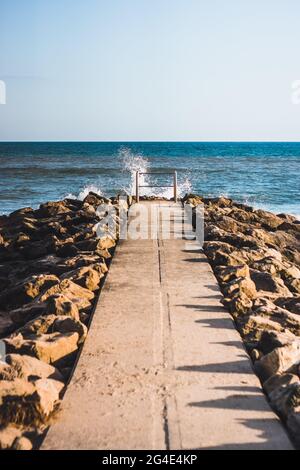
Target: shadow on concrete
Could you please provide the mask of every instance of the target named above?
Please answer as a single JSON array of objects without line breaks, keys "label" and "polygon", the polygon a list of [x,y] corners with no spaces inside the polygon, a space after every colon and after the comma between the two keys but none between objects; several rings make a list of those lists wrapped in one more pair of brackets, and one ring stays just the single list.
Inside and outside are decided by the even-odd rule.
[{"label": "shadow on concrete", "polygon": [[204,447],[200,446],[194,449],[195,450],[247,450],[251,451],[258,450],[286,450],[286,447],[281,445],[280,438],[278,438],[278,442],[276,442],[276,436],[270,431],[278,420],[275,418],[273,419],[268,419],[267,421],[264,419],[242,419],[238,420],[241,424],[247,427],[256,431],[258,435],[262,442],[229,443],[223,444],[216,446],[212,446]]},{"label": "shadow on concrete", "polygon": [[249,358],[245,359],[245,360],[221,363],[222,362],[216,363],[196,365],[188,365],[177,368],[178,371],[193,372],[198,372],[214,373],[227,374],[225,373],[232,374],[253,374],[252,370],[249,363]]}]

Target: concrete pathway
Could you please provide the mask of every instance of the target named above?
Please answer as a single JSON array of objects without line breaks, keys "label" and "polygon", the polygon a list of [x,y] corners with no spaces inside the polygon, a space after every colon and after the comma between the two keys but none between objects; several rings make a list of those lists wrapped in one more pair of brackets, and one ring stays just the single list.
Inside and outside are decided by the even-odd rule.
[{"label": "concrete pathway", "polygon": [[[177,239],[164,239],[158,232],[153,240],[127,240],[119,243],[94,316],[90,331],[74,374],[63,401],[62,412],[59,421],[51,427],[42,447],[48,449],[293,449],[291,444],[279,420],[270,409],[230,316],[220,304],[221,295],[215,278],[205,256],[196,248],[195,243]],[[172,236],[179,232],[182,215],[181,205],[171,205],[177,210],[173,218],[174,224],[169,231]],[[147,209],[159,206],[163,214],[172,203],[147,203]],[[149,222],[147,226],[155,233],[155,226]]]}]

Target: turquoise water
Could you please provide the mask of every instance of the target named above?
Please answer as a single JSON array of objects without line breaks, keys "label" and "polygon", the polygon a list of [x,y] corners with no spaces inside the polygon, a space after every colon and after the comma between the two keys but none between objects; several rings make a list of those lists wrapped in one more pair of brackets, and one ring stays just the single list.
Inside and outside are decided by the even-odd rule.
[{"label": "turquoise water", "polygon": [[[240,201],[277,212],[285,212],[300,215],[300,143],[127,143],[92,143],[0,143],[1,178],[0,183],[0,213],[8,213],[24,206],[37,207],[41,202],[58,199],[68,196],[81,198],[91,190],[107,195],[113,195],[120,190],[133,191],[133,175],[135,170],[152,171],[164,170],[169,171],[177,170],[180,190],[181,194],[191,191],[209,196],[225,195]],[[145,175],[143,185],[160,184],[168,184],[171,179],[167,176],[154,177]],[[169,190],[153,190],[145,187],[144,192],[148,194],[155,192],[167,196],[171,195]]]}]

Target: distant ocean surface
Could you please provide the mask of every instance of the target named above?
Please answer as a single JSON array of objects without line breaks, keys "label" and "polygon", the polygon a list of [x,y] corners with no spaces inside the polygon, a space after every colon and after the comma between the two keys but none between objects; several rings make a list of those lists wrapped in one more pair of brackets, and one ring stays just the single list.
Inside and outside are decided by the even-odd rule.
[{"label": "distant ocean surface", "polygon": [[[56,200],[66,197],[76,197],[83,198],[90,190],[109,196],[121,191],[132,193],[134,189],[134,172],[139,169],[141,171],[173,171],[177,169],[180,194],[193,192],[208,196],[224,195],[245,203],[279,213],[284,212],[296,215],[300,218],[300,143],[123,143],[79,143],[0,143],[0,161],[1,167],[0,190],[0,214],[6,214],[25,206],[38,207],[40,203],[50,200]],[[168,184],[171,180],[171,176],[147,176],[143,177],[144,193],[171,196],[171,189],[150,189],[151,184]]]}]

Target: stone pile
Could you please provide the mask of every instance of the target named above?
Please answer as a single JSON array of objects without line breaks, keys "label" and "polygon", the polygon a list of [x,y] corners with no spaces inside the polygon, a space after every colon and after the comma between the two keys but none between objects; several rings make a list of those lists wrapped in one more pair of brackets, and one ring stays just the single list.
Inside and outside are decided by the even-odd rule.
[{"label": "stone pile", "polygon": [[272,406],[285,423],[296,444],[300,447],[300,269],[300,223],[295,217],[284,214],[277,215],[261,210],[256,210],[247,205],[236,203],[229,199],[222,197],[214,199],[203,198],[197,195],[187,195],[184,199],[185,204],[190,204],[195,212],[200,204],[204,205],[205,225],[205,238],[204,249],[217,278],[224,297],[223,302],[233,317],[254,365],[254,369],[259,377]]},{"label": "stone pile", "polygon": [[[0,362],[0,449],[30,449],[36,445],[56,413],[61,398],[69,379],[80,348],[86,337],[94,306],[118,238],[119,220],[119,198],[105,199],[91,192],[83,201],[67,199],[62,201],[43,203],[37,211],[27,207],[0,218],[0,338],[6,353]],[[97,224],[107,215],[105,208],[101,211],[97,210],[100,204],[114,207],[113,221],[114,230],[109,227],[99,236],[96,231]],[[127,211],[127,203],[122,201],[123,209]]]}]

